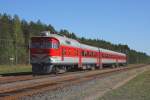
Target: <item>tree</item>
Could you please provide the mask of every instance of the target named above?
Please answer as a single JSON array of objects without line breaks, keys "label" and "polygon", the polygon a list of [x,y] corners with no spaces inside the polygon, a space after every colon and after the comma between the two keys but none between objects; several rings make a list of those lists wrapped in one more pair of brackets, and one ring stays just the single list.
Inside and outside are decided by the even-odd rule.
[{"label": "tree", "polygon": [[25,46],[24,48],[25,40],[23,34],[22,27],[21,26],[21,22],[18,16],[16,14],[13,19],[13,31],[14,35],[13,33],[13,38],[15,42],[14,41],[15,49],[15,59],[16,57],[15,61],[16,59],[16,64],[21,63],[25,61],[25,57],[24,59],[25,55]]},{"label": "tree", "polygon": [[0,63],[3,64],[7,63],[9,62],[9,58],[12,57],[13,57],[13,49],[14,51],[13,47],[12,36],[11,32],[12,30],[12,26],[11,22],[12,24],[12,20],[11,16],[7,15],[8,14],[4,14],[0,16],[0,47],[1,45],[0,52]]},{"label": "tree", "polygon": [[22,25],[22,29],[24,37],[25,42],[24,45],[26,50],[25,55],[26,61],[25,59],[26,64],[27,64],[31,63],[29,61],[30,58],[29,57],[29,51],[30,53],[29,49],[30,39],[31,35],[30,37],[31,34],[29,29],[30,29],[28,22],[24,20],[22,20],[21,25]]},{"label": "tree", "polygon": [[16,14],[13,19],[13,33],[14,33],[13,37],[16,43],[16,44],[20,44],[20,45],[24,44],[25,40],[24,42],[24,38],[23,33],[20,20],[18,16]]},{"label": "tree", "polygon": [[46,26],[46,31],[50,31],[52,33],[57,33],[55,29],[52,25],[48,24],[50,25]]}]

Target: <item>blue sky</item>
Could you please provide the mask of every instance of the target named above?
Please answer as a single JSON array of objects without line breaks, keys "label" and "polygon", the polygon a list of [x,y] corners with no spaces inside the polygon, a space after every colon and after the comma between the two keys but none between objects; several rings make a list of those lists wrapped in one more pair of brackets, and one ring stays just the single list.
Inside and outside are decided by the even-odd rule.
[{"label": "blue sky", "polygon": [[128,44],[132,49],[134,49],[148,53],[150,56],[150,44],[149,46],[150,40],[150,0],[0,0],[0,13],[7,13],[12,15],[17,14],[22,19],[26,19],[24,20],[32,21],[30,20],[36,21],[39,19],[44,23],[53,25],[57,30],[64,29],[66,29],[70,31],[75,33],[79,36],[83,36],[89,38],[97,38],[106,40],[116,44],[120,43],[124,44]]}]

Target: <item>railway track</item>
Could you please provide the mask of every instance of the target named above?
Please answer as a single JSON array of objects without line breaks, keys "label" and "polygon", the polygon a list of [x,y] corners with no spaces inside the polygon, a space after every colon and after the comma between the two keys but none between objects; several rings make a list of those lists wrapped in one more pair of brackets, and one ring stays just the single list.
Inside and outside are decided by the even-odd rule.
[{"label": "railway track", "polygon": [[84,71],[81,71],[69,72],[61,74],[56,74],[58,75],[53,74],[45,75],[32,75],[32,73],[29,75],[22,75],[18,76],[20,75],[14,76],[3,76],[5,77],[1,76],[0,79],[0,85],[3,84],[11,83],[19,81],[23,81],[37,79],[45,78],[50,77],[63,76],[67,75],[72,74],[80,73],[90,71],[88,70]]},{"label": "railway track", "polygon": [[[69,72],[61,74],[56,75],[52,74],[48,75],[43,75],[33,76],[32,73],[28,74],[30,73],[22,75],[22,74],[21,72],[19,76],[19,74],[15,75],[17,74],[8,75],[4,76],[6,75],[2,75],[0,78],[0,85],[3,84],[15,82],[20,81],[30,80],[43,78],[50,77],[62,76],[72,74],[81,73],[86,71],[78,71],[74,72]],[[130,67],[133,67],[138,65],[130,65]],[[110,69],[111,68],[107,68],[105,69],[104,69],[101,71],[106,70]],[[87,69],[86,73],[88,71]],[[142,65],[144,64],[139,64]]]},{"label": "railway track", "polygon": [[20,98],[24,96],[31,96],[35,94],[40,93],[45,91],[59,88],[73,84],[74,84],[85,81],[90,80],[96,77],[102,77],[110,75],[113,73],[118,73],[123,71],[127,71],[133,69],[143,67],[147,65],[137,65],[139,66],[125,67],[113,69],[102,70],[88,71],[83,73],[79,73],[69,74],[52,77],[44,77],[40,78],[32,79],[21,81],[17,81],[9,83],[1,84],[0,87],[0,99],[3,100],[15,100]]}]

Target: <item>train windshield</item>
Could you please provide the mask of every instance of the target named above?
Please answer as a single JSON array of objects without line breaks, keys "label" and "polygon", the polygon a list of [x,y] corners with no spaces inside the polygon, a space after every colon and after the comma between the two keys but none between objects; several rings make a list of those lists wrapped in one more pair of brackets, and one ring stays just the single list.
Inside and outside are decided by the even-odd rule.
[{"label": "train windshield", "polygon": [[56,49],[60,47],[59,46],[58,42],[48,41],[44,41],[46,40],[42,41],[32,41],[30,47],[31,48],[52,48]]},{"label": "train windshield", "polygon": [[31,48],[52,48],[52,44],[48,42],[46,43],[34,42],[32,43],[31,44]]}]

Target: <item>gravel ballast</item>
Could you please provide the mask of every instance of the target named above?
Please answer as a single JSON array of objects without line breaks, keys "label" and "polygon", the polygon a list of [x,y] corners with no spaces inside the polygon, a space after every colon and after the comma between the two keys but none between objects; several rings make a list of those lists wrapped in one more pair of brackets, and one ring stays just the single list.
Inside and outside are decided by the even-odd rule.
[{"label": "gravel ballast", "polygon": [[124,72],[118,73],[114,73],[109,76],[104,77],[100,78],[96,78],[89,81],[84,82],[76,84],[77,85],[70,85],[66,87],[59,88],[55,90],[51,91],[49,91],[29,97],[29,96],[22,98],[22,100],[95,100],[100,97],[107,92],[113,89],[115,89],[115,87],[119,87],[120,86],[116,86],[121,83],[121,85],[123,81],[129,79],[129,78],[133,79],[131,77],[141,73],[145,71],[146,70],[150,70],[150,66],[146,67],[145,67],[132,70]]}]

